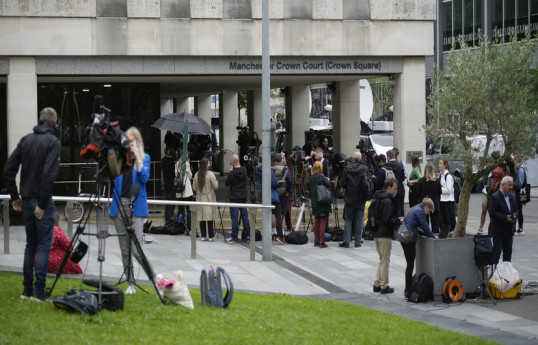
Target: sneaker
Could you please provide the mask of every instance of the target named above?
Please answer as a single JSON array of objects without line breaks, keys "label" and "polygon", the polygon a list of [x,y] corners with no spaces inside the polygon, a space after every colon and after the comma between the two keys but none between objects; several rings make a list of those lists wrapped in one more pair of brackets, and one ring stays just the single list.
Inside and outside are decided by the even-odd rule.
[{"label": "sneaker", "polygon": [[208,241],[208,238],[207,237],[203,237],[202,236],[201,241]]},{"label": "sneaker", "polygon": [[130,285],[129,285],[125,292],[126,295],[132,295],[136,294],[136,291],[134,286]]},{"label": "sneaker", "polygon": [[39,302],[52,303],[48,295],[43,291],[43,292],[38,293],[34,293],[30,298],[30,300],[36,301]]},{"label": "sneaker", "polygon": [[477,232],[477,235],[481,235],[483,233],[483,229],[484,228],[480,227]]},{"label": "sneaker", "polygon": [[212,237],[208,239],[209,242],[213,242],[214,240],[214,238]]},{"label": "sneaker", "polygon": [[233,239],[230,237],[226,239],[225,238],[225,242],[231,244],[236,244],[237,242]]},{"label": "sneaker", "polygon": [[320,243],[316,242],[314,243],[314,247],[319,247],[320,245]]},{"label": "sneaker", "polygon": [[344,248],[349,248],[349,243],[345,242],[341,242],[339,245],[339,247]]},{"label": "sneaker", "polygon": [[385,288],[381,289],[380,288],[380,293],[383,294],[389,294],[394,292],[394,288],[391,287],[387,285]]},{"label": "sneaker", "polygon": [[24,300],[30,300],[32,296],[32,290],[28,290],[24,289],[23,293],[21,294],[20,298]]},{"label": "sneaker", "polygon": [[319,246],[319,248],[327,248],[328,247],[327,244],[323,243],[322,242]]},{"label": "sneaker", "polygon": [[247,238],[243,240],[244,242],[249,243],[250,243],[250,238]]},{"label": "sneaker", "polygon": [[362,246],[360,242],[359,243],[355,243],[355,248],[361,247]]},{"label": "sneaker", "polygon": [[518,229],[516,234],[518,235],[522,235],[520,236],[524,235],[524,232],[522,228],[521,228],[519,229]]},{"label": "sneaker", "polygon": [[377,293],[380,292],[381,292],[381,287],[379,286],[375,286],[374,284],[373,288],[373,292]]},{"label": "sneaker", "polygon": [[282,245],[284,245],[286,243],[283,237],[277,237],[276,240],[278,242]]}]

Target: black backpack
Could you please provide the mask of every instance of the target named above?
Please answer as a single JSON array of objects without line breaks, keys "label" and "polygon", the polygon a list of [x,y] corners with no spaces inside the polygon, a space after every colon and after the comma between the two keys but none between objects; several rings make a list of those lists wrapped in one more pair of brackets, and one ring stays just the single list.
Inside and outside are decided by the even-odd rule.
[{"label": "black backpack", "polygon": [[374,199],[371,203],[368,209],[368,216],[366,225],[363,232],[363,238],[366,240],[373,240],[373,236],[378,227],[380,223],[380,220],[378,216],[378,209],[379,199]]},{"label": "black backpack", "polygon": [[305,231],[297,230],[299,231],[294,231],[289,233],[285,238],[285,241],[290,244],[294,244],[301,245],[308,243],[308,239],[307,235]]},{"label": "black backpack", "polygon": [[363,201],[371,200],[373,195],[374,189],[374,184],[369,170],[365,167],[364,167],[360,170],[360,176],[359,174],[360,181],[359,187],[360,197]]},{"label": "black backpack", "polygon": [[425,273],[418,274],[420,275],[415,274],[412,279],[411,287],[411,291],[409,291],[409,297],[407,301],[417,303],[426,303],[429,299],[433,300],[433,288],[434,286],[432,278]]},{"label": "black backpack", "polygon": [[[461,179],[458,177],[452,174],[451,174],[453,178],[454,182],[453,186],[454,190],[454,193],[455,203],[459,203],[459,200],[461,192]],[[446,174],[445,177],[445,181],[446,183],[446,179],[448,174]]]}]

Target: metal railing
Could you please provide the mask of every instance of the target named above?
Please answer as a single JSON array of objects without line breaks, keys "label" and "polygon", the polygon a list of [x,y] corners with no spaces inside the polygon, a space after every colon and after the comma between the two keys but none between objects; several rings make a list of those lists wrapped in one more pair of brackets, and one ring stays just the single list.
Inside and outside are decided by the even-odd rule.
[{"label": "metal railing", "polygon": [[[274,205],[250,204],[243,204],[219,202],[176,201],[168,200],[161,200],[147,199],[148,205],[177,205],[196,206],[231,207],[251,208],[258,209],[274,209]],[[90,203],[94,202],[94,198],[80,197],[53,196],[53,202],[66,202],[70,209],[67,213],[67,236],[71,239],[73,235],[72,209],[74,202]],[[4,254],[9,254],[10,249],[9,242],[10,226],[9,206],[10,195],[0,195],[0,198],[3,202],[3,212],[4,242]],[[251,226],[251,230],[250,238],[253,239],[250,243],[250,260],[254,262],[256,249],[255,240],[255,227]],[[196,259],[196,231],[190,231],[191,243],[191,258]],[[110,204],[112,200],[111,198],[104,198],[102,197],[97,200],[101,203]],[[262,246],[262,251],[270,250]],[[271,234],[266,235],[270,236]]]}]

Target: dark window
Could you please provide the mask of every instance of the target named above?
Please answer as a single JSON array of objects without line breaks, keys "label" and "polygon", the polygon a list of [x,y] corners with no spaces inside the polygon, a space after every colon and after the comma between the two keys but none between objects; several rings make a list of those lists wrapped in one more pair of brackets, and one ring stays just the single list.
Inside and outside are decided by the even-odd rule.
[{"label": "dark window", "polygon": [[473,16],[473,9],[475,0],[468,0],[464,1],[463,16],[463,20],[464,30],[463,35],[465,43],[469,46],[473,46],[474,37]]},{"label": "dark window", "polygon": [[452,2],[448,2],[443,4],[444,22],[444,23],[443,46],[445,51],[450,50],[452,47],[453,40],[452,25]]},{"label": "dark window", "polygon": [[505,9],[504,24],[505,30],[504,35],[505,35],[504,39],[506,43],[507,42],[511,41],[512,36],[515,35],[515,19],[516,15],[515,8],[515,1],[511,0],[505,0]]},{"label": "dark window", "polygon": [[531,34],[537,34],[538,30],[538,0],[532,0],[531,4],[530,19],[531,30]]},{"label": "dark window", "polygon": [[529,6],[528,0],[517,0],[517,6],[516,31],[517,39],[519,40],[525,37],[525,32],[528,26],[529,16]]},{"label": "dark window", "polygon": [[453,34],[454,38],[456,41],[456,49],[460,48],[458,41],[462,38],[459,36],[463,34],[463,26],[462,28],[463,23],[462,2],[462,0],[454,0],[453,3],[453,23],[454,21]]},{"label": "dark window", "polygon": [[485,34],[484,30],[482,26],[482,4],[481,0],[474,0],[474,16],[475,14],[474,28],[475,36],[474,41],[474,45],[477,46],[479,42],[480,36],[482,36]]},{"label": "dark window", "polygon": [[503,27],[503,0],[494,0],[493,3],[493,21],[492,25],[493,29],[493,38],[500,38],[502,43],[502,38],[504,34]]}]

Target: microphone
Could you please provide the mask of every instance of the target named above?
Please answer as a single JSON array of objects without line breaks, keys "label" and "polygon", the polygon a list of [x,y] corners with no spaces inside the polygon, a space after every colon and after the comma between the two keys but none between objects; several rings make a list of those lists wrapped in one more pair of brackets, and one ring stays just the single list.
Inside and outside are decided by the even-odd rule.
[{"label": "microphone", "polygon": [[138,184],[134,183],[130,186],[129,190],[130,198],[130,207],[132,210],[135,201],[138,195],[140,190],[140,186]]}]

